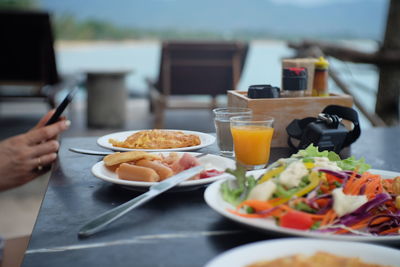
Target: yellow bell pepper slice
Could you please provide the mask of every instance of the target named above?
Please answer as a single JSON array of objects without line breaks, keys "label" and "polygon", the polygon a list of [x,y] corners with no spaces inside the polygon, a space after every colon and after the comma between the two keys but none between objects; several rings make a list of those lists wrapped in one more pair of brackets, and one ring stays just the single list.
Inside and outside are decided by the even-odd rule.
[{"label": "yellow bell pepper slice", "polygon": [[258,180],[258,184],[264,183],[265,182],[269,180],[275,176],[281,173],[285,168],[285,166],[281,166],[276,168],[275,168],[271,170],[266,173]]},{"label": "yellow bell pepper slice", "polygon": [[[317,172],[311,172],[311,174],[309,176],[310,184],[309,184],[305,187],[294,194],[298,197],[302,197],[301,196],[305,195],[310,192],[316,187],[317,187],[320,181],[320,178]],[[324,172],[323,175],[325,175]]]},{"label": "yellow bell pepper slice", "polygon": [[310,183],[305,187],[295,193],[291,196],[287,198],[284,198],[278,201],[273,204],[275,206],[285,203],[291,199],[294,196],[300,197],[310,192],[316,187],[317,187],[320,181],[320,178],[317,172],[311,172],[309,176]]}]

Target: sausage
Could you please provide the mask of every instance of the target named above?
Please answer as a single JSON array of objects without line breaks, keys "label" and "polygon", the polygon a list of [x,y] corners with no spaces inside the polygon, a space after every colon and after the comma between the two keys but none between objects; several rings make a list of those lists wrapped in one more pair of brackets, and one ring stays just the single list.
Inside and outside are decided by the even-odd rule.
[{"label": "sausage", "polygon": [[126,163],[122,163],[118,168],[116,171],[117,174],[120,179],[135,181],[152,182],[158,182],[160,179],[160,177],[155,170],[146,167],[138,166]]},{"label": "sausage", "polygon": [[108,170],[112,172],[116,172],[116,171],[119,166],[120,165],[114,165],[110,166],[104,165]]},{"label": "sausage", "polygon": [[147,167],[152,169],[156,171],[160,178],[160,180],[163,180],[173,175],[174,173],[172,169],[166,166],[160,162],[158,161],[153,161],[145,159],[143,159],[136,162],[137,167],[138,166]]}]

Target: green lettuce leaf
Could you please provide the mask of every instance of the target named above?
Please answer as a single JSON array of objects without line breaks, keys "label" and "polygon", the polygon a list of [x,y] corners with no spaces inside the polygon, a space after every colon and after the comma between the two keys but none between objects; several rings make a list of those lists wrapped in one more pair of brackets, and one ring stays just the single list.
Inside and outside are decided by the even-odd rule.
[{"label": "green lettuce leaf", "polygon": [[235,170],[229,169],[224,171],[231,174],[235,177],[235,182],[233,186],[229,180],[225,181],[221,186],[220,191],[223,199],[228,202],[236,206],[246,199],[251,189],[255,187],[257,183],[255,178],[252,176],[246,176],[246,169],[238,164]]},{"label": "green lettuce leaf", "polygon": [[331,161],[337,161],[341,160],[339,155],[332,151],[326,151],[328,150],[320,151],[318,149],[318,147],[317,147],[312,144],[310,144],[306,149],[300,150],[295,154],[294,153],[291,157],[307,158],[314,157],[326,157]]},{"label": "green lettuce leaf", "polygon": [[372,167],[369,164],[365,163],[365,159],[363,158],[361,158],[358,160],[353,156],[350,157],[345,159],[337,162],[338,166],[344,170],[356,170],[360,173],[362,173],[366,171]]},{"label": "green lettuce leaf", "polygon": [[312,144],[310,144],[306,149],[300,150],[295,154],[292,155],[292,157],[299,158],[303,158],[303,161],[308,158],[317,157],[327,157],[331,161],[335,161],[340,168],[344,170],[353,170],[357,169],[360,174],[366,171],[372,167],[369,164],[365,163],[365,159],[363,158],[357,160],[354,156],[341,160],[339,155],[332,151],[319,151],[317,147]]}]

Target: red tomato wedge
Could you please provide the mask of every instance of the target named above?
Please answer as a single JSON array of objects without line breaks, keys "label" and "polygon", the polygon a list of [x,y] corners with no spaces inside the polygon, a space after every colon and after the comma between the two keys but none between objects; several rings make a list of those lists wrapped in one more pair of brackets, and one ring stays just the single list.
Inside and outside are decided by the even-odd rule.
[{"label": "red tomato wedge", "polygon": [[288,228],[290,228],[302,230],[306,230],[310,228],[313,224],[313,222],[312,217],[305,213],[296,211],[288,211],[287,213],[283,215],[280,219],[280,226]]}]

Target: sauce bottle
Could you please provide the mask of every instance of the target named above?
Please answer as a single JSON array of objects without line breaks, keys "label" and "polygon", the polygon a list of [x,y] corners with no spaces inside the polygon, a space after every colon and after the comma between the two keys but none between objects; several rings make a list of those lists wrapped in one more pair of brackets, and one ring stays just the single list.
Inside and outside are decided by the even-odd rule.
[{"label": "sauce bottle", "polygon": [[319,57],[318,61],[315,62],[315,68],[313,86],[312,92],[312,96],[329,96],[328,87],[328,70],[329,62],[323,57]]},{"label": "sauce bottle", "polygon": [[307,88],[307,71],[306,69],[301,67],[297,68],[296,67],[292,67],[290,68],[284,68],[283,70],[282,81],[282,93],[284,97],[303,97]]}]

